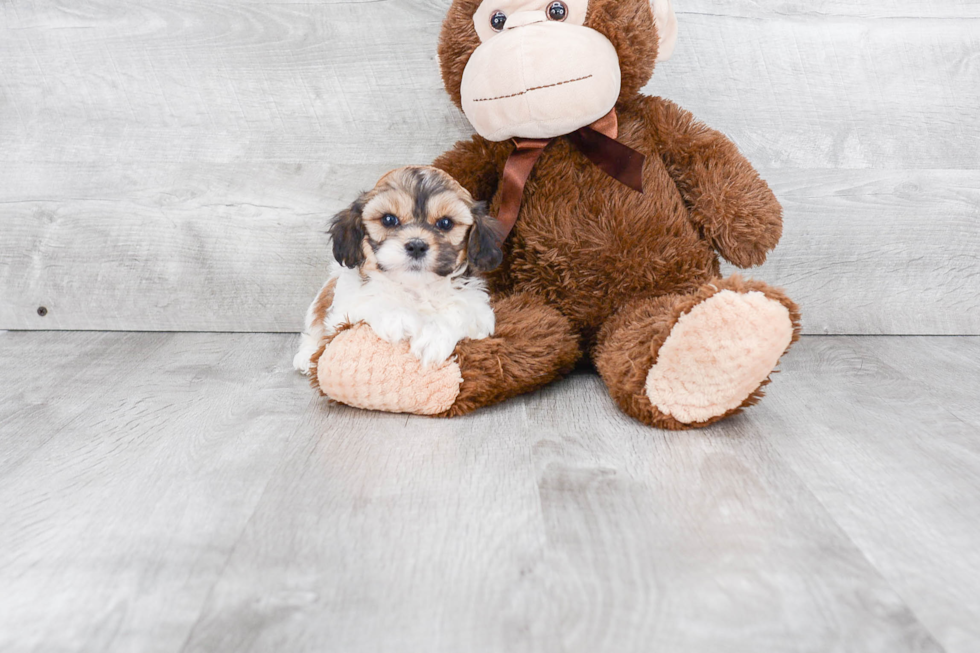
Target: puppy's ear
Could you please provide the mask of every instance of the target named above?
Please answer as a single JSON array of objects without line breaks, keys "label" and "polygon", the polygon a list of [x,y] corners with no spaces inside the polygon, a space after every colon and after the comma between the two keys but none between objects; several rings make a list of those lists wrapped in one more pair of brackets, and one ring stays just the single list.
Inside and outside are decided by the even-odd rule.
[{"label": "puppy's ear", "polygon": [[486,202],[478,202],[470,209],[474,219],[468,239],[467,254],[469,265],[475,270],[481,272],[488,272],[498,267],[502,261],[503,257],[501,246],[502,236],[501,229],[498,222],[488,214],[488,207]]},{"label": "puppy's ear", "polygon": [[349,207],[339,213],[333,218],[329,231],[332,240],[333,254],[336,260],[343,265],[350,268],[357,268],[365,262],[365,256],[363,250],[363,242],[365,238],[365,231],[362,218],[362,213],[365,203],[363,195]]}]

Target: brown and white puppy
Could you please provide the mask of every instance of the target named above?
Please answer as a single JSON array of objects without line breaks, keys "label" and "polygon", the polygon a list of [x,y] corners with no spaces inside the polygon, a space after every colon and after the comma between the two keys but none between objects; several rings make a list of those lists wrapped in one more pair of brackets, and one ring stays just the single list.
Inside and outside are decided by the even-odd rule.
[{"label": "brown and white puppy", "polygon": [[502,258],[496,222],[488,216],[486,203],[478,202],[448,174],[433,167],[404,167],[386,174],[375,186],[334,218],[330,230],[336,262],[329,279],[309,309],[301,346],[293,365],[300,371],[309,372],[311,359],[324,340],[345,324],[368,323],[379,337],[392,343],[408,339],[411,351],[426,367],[446,361],[462,338],[481,339],[493,334],[495,320],[484,281],[473,274],[497,268]]}]

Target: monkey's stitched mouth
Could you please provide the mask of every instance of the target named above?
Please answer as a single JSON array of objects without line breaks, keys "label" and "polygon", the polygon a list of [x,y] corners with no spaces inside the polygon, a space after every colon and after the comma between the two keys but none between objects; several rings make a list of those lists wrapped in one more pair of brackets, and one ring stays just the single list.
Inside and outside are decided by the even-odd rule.
[{"label": "monkey's stitched mouth", "polygon": [[535,91],[559,86],[572,83],[583,81],[594,76],[590,74],[585,76],[560,82],[534,87],[523,91],[507,95],[485,98],[474,99],[473,102],[485,102],[518,97]]}]

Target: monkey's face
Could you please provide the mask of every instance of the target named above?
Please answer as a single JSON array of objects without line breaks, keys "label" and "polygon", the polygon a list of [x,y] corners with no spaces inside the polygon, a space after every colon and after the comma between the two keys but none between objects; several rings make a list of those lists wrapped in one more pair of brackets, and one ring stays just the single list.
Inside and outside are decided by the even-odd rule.
[{"label": "monkey's face", "polygon": [[466,64],[461,83],[462,108],[477,132],[489,140],[500,141],[514,137],[547,138],[567,133],[598,120],[614,107],[621,90],[621,74],[618,55],[612,43],[600,32],[585,26],[589,0],[483,0],[473,17],[474,26],[481,42]]},{"label": "monkey's face", "polygon": [[462,108],[479,134],[490,140],[501,141],[513,137],[548,138],[568,133],[598,120],[619,102],[637,95],[651,77],[658,53],[658,38],[665,57],[669,55],[677,31],[669,0],[454,0],[440,33],[439,56],[444,84],[455,104]]}]

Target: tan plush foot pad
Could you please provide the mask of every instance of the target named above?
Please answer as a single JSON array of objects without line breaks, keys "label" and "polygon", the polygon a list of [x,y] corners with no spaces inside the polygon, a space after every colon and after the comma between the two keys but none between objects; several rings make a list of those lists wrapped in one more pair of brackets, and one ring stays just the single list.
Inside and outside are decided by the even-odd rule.
[{"label": "tan plush foot pad", "polygon": [[462,380],[459,366],[454,362],[448,361],[439,366],[423,370],[419,362],[410,352],[408,342],[403,342],[393,345],[377,337],[368,325],[360,324],[337,335],[324,351],[317,364],[318,382],[322,391],[333,400],[359,408],[389,412],[434,415],[449,410],[458,396]]},{"label": "tan plush foot pad", "polygon": [[738,293],[728,290],[722,290],[696,306],[688,313],[680,317],[659,352],[657,362],[648,373],[646,391],[651,403],[661,412],[687,424],[703,422],[739,407],[770,374],[793,337],[793,325],[788,309],[760,292]]}]

